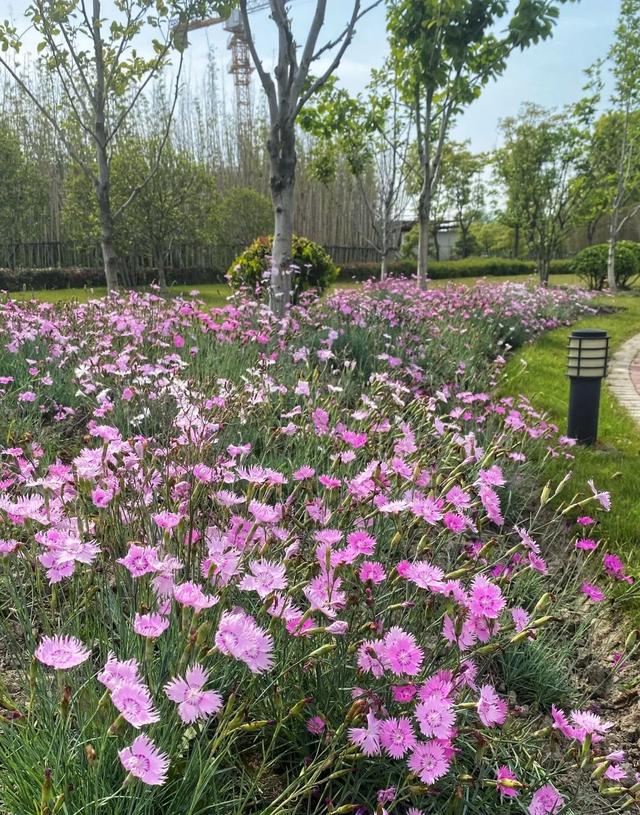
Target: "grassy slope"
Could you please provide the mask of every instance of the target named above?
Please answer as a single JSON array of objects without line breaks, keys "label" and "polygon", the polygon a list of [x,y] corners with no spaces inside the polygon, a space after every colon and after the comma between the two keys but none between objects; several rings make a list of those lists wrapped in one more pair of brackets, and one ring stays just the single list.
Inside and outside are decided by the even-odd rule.
[{"label": "grassy slope", "polygon": [[[572,467],[577,487],[593,477],[597,486],[611,492],[614,511],[603,517],[598,535],[607,541],[607,550],[616,550],[626,555],[636,574],[640,573],[640,447],[640,431],[626,411],[605,387],[602,396],[598,444],[593,447],[574,448],[575,458]],[[535,343],[520,350],[508,363],[503,392],[513,396],[524,392],[538,409],[544,410],[565,432],[569,387],[565,372],[568,329],[562,328],[543,335]],[[576,324],[576,328],[601,328],[609,332],[613,352],[630,337],[640,332],[640,296],[628,294],[612,298],[600,298],[597,303],[617,307],[615,313],[602,313],[585,319]],[[559,477],[566,472],[567,462],[552,462],[548,466],[548,477]]]}]

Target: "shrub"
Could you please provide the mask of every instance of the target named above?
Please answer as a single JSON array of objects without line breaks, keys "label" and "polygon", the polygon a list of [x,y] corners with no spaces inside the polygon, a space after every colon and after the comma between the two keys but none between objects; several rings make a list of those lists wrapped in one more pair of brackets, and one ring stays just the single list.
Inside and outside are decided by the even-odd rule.
[{"label": "shrub", "polygon": [[[535,261],[513,259],[498,257],[471,257],[461,260],[431,261],[429,265],[429,278],[434,279],[453,279],[486,276],[524,276],[534,274],[536,270]],[[341,265],[340,280],[355,280],[378,279],[380,271],[379,263],[364,262]],[[417,264],[415,259],[405,259],[389,263],[389,276],[408,277],[416,274]],[[568,259],[552,260],[551,267],[551,274],[572,274],[572,262]]]},{"label": "shrub", "polygon": [[[573,273],[582,279],[589,288],[599,291],[603,289],[607,282],[607,276],[608,244],[595,244],[584,248],[573,258],[572,265]],[[621,241],[616,245],[615,262],[615,274],[617,285],[621,288],[627,288],[640,271],[639,246],[629,241]]]},{"label": "shrub", "polygon": [[[295,270],[293,277],[294,303],[302,291],[312,288],[322,292],[337,278],[339,271],[326,251],[319,245],[304,237],[294,235],[292,249],[292,264]],[[228,271],[227,276],[232,286],[237,289],[246,286],[254,290],[261,286],[269,272],[271,264],[271,251],[273,238],[264,236],[257,239],[239,256],[232,263]]]}]

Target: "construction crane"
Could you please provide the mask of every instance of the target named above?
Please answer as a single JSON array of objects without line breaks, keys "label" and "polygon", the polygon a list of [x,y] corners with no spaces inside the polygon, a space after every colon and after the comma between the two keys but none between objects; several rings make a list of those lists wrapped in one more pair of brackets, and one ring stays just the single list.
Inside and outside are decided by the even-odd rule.
[{"label": "construction crane", "polygon": [[[188,45],[188,32],[215,25],[222,24],[225,31],[229,32],[227,47],[231,54],[231,59],[228,70],[234,79],[238,122],[241,127],[249,123],[251,118],[251,81],[253,69],[249,48],[239,9],[232,10],[228,17],[215,17],[183,23],[176,22],[172,27],[173,36],[180,38],[179,45],[183,48]],[[253,13],[270,7],[270,0],[247,0],[247,13]]]}]

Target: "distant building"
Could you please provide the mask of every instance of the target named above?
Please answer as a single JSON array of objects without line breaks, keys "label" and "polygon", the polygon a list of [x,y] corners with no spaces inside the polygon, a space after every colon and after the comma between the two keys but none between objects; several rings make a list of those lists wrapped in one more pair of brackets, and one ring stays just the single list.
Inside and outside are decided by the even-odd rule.
[{"label": "distant building", "polygon": [[[436,234],[435,241],[432,237],[432,243],[437,243],[437,247],[434,252],[432,247],[432,256],[436,256],[441,260],[447,260],[451,259],[455,245],[459,238],[459,229],[457,225],[454,221],[446,221],[441,223]],[[398,223],[399,228],[400,238],[399,251],[401,249],[407,235],[417,223],[417,219],[408,219]]]}]

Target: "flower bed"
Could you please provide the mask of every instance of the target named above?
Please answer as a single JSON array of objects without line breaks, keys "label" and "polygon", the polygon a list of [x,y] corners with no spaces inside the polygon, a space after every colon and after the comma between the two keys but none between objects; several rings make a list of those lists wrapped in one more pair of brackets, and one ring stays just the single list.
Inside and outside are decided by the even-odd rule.
[{"label": "flower bed", "polygon": [[[638,793],[620,752],[610,752],[611,724],[584,704],[577,709],[570,678],[571,637],[579,640],[597,618],[610,583],[628,586],[623,564],[607,555],[598,569],[593,513],[608,510],[608,496],[591,485],[547,485],[539,495],[534,455],[571,456],[571,444],[524,401],[495,400],[490,393],[509,349],[589,308],[585,293],[529,290],[521,285],[456,287],[419,294],[410,282],[396,282],[336,293],[320,303],[307,299],[281,324],[258,304],[238,300],[223,309],[206,310],[196,298],[170,301],[139,294],[65,307],[7,302],[2,305],[3,430],[0,565],[5,685],[0,697],[0,802],[5,813],[105,812],[136,814],[371,812],[559,812],[565,801],[584,813],[603,794],[614,811],[631,805]],[[575,803],[589,790],[592,797],[582,810]]]}]

